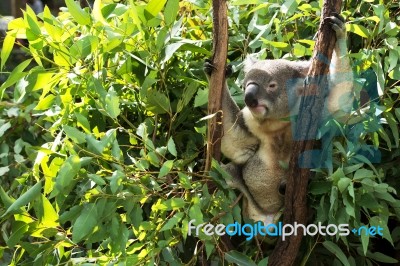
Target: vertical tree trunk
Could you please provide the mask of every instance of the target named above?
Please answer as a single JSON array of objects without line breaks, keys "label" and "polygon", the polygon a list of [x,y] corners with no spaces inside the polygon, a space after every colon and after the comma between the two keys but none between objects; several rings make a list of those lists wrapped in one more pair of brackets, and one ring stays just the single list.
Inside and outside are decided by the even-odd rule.
[{"label": "vertical tree trunk", "polygon": [[212,73],[209,86],[208,109],[208,115],[216,114],[212,118],[208,120],[207,142],[206,169],[207,172],[211,167],[212,157],[219,161],[221,157],[221,139],[223,131],[222,128],[222,116],[221,105],[222,97],[225,81],[225,74],[228,43],[228,32],[227,9],[227,4],[226,0],[212,0],[213,12],[213,52],[212,63],[215,69]]},{"label": "vertical tree trunk", "polygon": [[[340,13],[341,5],[341,1],[331,0],[325,0],[318,32],[318,36],[310,68],[308,74],[308,82],[305,86],[304,96],[301,100],[300,109],[295,131],[293,135],[296,135],[299,140],[294,142],[289,165],[289,174],[287,182],[285,197],[285,207],[283,221],[284,224],[294,224],[294,222],[306,225],[307,221],[307,189],[308,181],[311,176],[311,169],[300,168],[298,162],[300,154],[307,150],[312,150],[320,119],[324,103],[324,91],[328,89],[328,83],[327,74],[329,70],[329,64],[320,58],[326,58],[330,62],[335,43],[335,34],[328,23],[324,23],[324,19],[332,14],[332,12]],[[283,242],[280,238],[273,252],[269,258],[269,265],[294,265],[297,256],[303,235],[302,232],[298,232],[297,236],[293,235],[288,237]],[[306,163],[311,161],[312,157],[304,159]]]},{"label": "vertical tree trunk", "polygon": [[11,7],[12,12],[12,16],[16,17],[22,17],[22,13],[21,9],[24,9],[26,4],[26,1],[24,0],[12,0]]}]

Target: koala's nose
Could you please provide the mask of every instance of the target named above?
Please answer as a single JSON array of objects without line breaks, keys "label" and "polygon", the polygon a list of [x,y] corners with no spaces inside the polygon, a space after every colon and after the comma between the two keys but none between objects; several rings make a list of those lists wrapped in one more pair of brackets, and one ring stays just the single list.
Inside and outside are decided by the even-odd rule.
[{"label": "koala's nose", "polygon": [[247,85],[245,91],[245,104],[249,107],[255,107],[258,105],[258,101],[257,96],[259,88],[258,85],[254,84],[255,83],[251,83]]}]

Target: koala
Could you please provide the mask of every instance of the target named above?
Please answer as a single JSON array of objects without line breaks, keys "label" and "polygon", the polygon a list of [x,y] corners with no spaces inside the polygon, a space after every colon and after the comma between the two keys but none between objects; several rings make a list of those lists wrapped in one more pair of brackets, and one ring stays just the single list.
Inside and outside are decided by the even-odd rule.
[{"label": "koala", "polygon": [[[246,105],[241,111],[232,98],[226,85],[223,94],[222,103],[223,119],[223,136],[221,142],[222,153],[232,161],[223,167],[233,178],[227,181],[228,185],[241,191],[245,195],[242,208],[243,215],[256,221],[261,221],[266,225],[277,221],[280,211],[283,206],[285,181],[288,173],[287,168],[291,154],[293,139],[290,117],[295,115],[299,112],[300,99],[304,89],[304,82],[310,66],[310,61],[291,61],[283,59],[271,60],[256,60],[249,57],[244,64],[244,101]],[[348,114],[351,110],[353,99],[353,77],[347,53],[346,32],[343,18],[336,13],[325,20],[330,23],[336,34],[336,42],[330,66],[329,81],[329,91],[325,98],[325,106],[324,117],[331,116],[339,117]],[[206,62],[204,66],[205,71],[209,78],[213,70],[211,62]]]}]

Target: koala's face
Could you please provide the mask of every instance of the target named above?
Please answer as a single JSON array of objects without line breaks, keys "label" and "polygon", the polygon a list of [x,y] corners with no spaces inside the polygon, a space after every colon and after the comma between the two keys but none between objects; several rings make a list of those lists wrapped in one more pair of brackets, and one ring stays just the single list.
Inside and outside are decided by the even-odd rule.
[{"label": "koala's face", "polygon": [[245,103],[254,117],[261,120],[264,119],[280,119],[288,117],[297,104],[297,86],[295,85],[298,81],[293,72],[293,70],[288,64],[289,61],[283,60],[263,60],[261,61],[256,61],[246,62],[245,69],[244,87],[245,93]]}]

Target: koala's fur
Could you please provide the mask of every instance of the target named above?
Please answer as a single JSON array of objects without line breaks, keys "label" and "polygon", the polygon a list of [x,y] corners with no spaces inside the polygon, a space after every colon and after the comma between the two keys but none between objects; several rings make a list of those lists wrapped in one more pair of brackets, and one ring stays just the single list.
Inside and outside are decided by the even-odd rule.
[{"label": "koala's fur", "polygon": [[[245,197],[243,208],[244,215],[256,221],[261,221],[267,224],[275,222],[277,214],[283,206],[283,196],[278,192],[281,185],[286,179],[287,169],[281,165],[288,164],[290,158],[292,146],[292,129],[289,117],[298,113],[300,99],[304,86],[304,81],[310,65],[310,61],[266,60],[258,61],[250,58],[246,60],[244,68],[245,75],[244,82],[246,107],[240,110],[230,95],[227,85],[223,95],[222,104],[224,133],[221,146],[223,154],[233,161],[224,167],[234,178],[227,183],[232,187],[237,188],[244,193]],[[326,98],[326,108],[331,115],[342,116],[349,113],[352,105],[353,77],[347,54],[345,27],[341,17],[336,14],[328,19],[336,33],[337,39],[331,62],[329,78],[330,91]],[[205,67],[206,74],[211,74],[213,66],[206,62]]]}]

